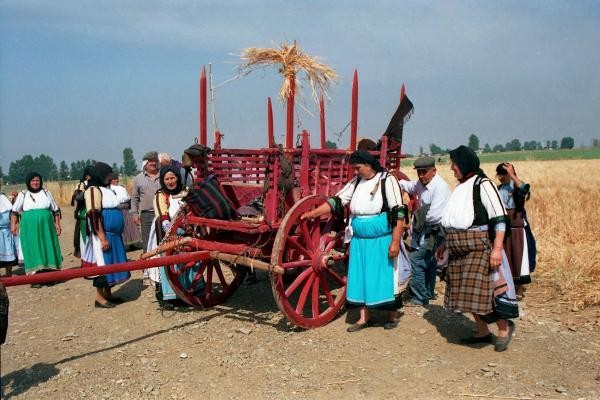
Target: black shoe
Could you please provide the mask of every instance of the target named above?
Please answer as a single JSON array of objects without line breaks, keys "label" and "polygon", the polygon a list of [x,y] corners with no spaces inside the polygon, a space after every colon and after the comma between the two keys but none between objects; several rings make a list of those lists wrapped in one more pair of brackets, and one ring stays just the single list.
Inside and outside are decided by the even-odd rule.
[{"label": "black shoe", "polygon": [[32,285],[29,287],[34,288],[38,289],[42,287],[42,284],[36,283],[38,284],[30,284]]},{"label": "black shoe", "polygon": [[101,303],[96,300],[94,305],[96,309],[97,308],[114,308],[115,306],[115,304],[108,301],[105,303]]},{"label": "black shoe", "polygon": [[122,298],[118,297],[111,297],[108,301],[114,304],[117,305],[124,303],[126,301]]},{"label": "black shoe", "polygon": [[395,320],[388,321],[383,325],[384,329],[393,329],[397,327],[399,323],[399,319],[393,319]]},{"label": "black shoe", "polygon": [[489,334],[480,337],[474,336],[467,337],[460,340],[462,344],[468,344],[466,345],[475,344],[481,344],[479,343],[491,344],[493,339],[493,335],[491,333],[487,333]]},{"label": "black shoe", "polygon": [[497,352],[502,352],[506,350],[507,350],[508,346],[511,341],[514,334],[515,329],[515,325],[513,321],[509,320],[508,321],[509,329],[508,336],[504,337],[497,337],[495,342],[494,349]]},{"label": "black shoe", "polygon": [[372,324],[371,320],[361,324],[358,323],[354,324],[347,328],[347,332],[356,332],[366,328],[372,326]]}]

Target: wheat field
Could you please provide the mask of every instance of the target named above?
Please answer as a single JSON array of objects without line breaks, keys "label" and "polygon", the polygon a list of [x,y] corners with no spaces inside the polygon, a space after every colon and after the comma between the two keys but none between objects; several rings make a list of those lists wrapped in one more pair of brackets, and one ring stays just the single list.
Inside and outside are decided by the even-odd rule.
[{"label": "wheat field", "polygon": [[[600,305],[600,238],[600,173],[600,160],[518,161],[513,163],[520,178],[531,185],[532,196],[526,205],[529,221],[537,241],[538,251],[538,260],[536,269],[532,276],[533,285],[539,285],[551,289],[563,299],[577,307]],[[77,181],[70,182],[49,182],[44,185],[62,205],[68,204]],[[456,183],[449,164],[438,165],[438,172],[453,188]],[[495,164],[483,164],[482,168],[490,178],[495,179]],[[409,167],[402,170],[412,179],[416,179],[415,171]],[[131,191],[132,180],[120,182]]]}]

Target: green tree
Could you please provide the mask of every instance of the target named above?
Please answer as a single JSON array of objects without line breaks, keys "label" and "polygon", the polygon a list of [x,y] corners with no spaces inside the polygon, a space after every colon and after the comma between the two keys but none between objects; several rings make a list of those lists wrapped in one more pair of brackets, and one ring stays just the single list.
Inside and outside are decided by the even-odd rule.
[{"label": "green tree", "polygon": [[560,148],[563,149],[573,149],[574,147],[574,138],[567,136],[568,137],[563,137],[561,140]]},{"label": "green tree", "polygon": [[479,139],[475,134],[471,134],[468,139],[468,147],[475,151],[479,150],[480,143]]},{"label": "green tree", "polygon": [[58,179],[58,169],[51,156],[43,154],[38,155],[40,156],[34,158],[33,170],[41,174],[44,179],[50,181]]},{"label": "green tree", "polygon": [[440,155],[445,153],[445,151],[440,147],[432,143],[431,145],[430,143],[430,150],[431,154],[435,154]]},{"label": "green tree", "polygon": [[115,163],[117,162],[113,162],[112,166],[111,167],[113,171],[114,176],[119,174],[119,168],[117,164]]},{"label": "green tree", "polygon": [[558,141],[556,140],[552,140],[551,144],[551,148],[555,150],[558,149]]},{"label": "green tree", "polygon": [[517,139],[513,139],[513,140],[507,143],[506,142],[505,149],[507,151],[520,151],[521,149],[521,142]]},{"label": "green tree", "polygon": [[132,176],[136,174],[137,170],[137,167],[135,159],[133,154],[133,150],[129,147],[128,147],[123,150],[123,169],[124,175],[128,176]]},{"label": "green tree", "polygon": [[523,150],[529,151],[536,150],[537,148],[537,142],[535,141],[525,141],[523,144]]},{"label": "green tree", "polygon": [[60,162],[58,177],[61,181],[68,180],[70,177],[70,170],[66,162],[64,160]]},{"label": "green tree", "polygon": [[546,149],[550,149],[551,147],[551,142],[552,141],[548,140],[546,142]]},{"label": "green tree", "polygon": [[25,155],[20,159],[10,163],[9,168],[8,178],[8,182],[12,184],[23,183],[25,182],[25,177],[29,172],[33,171],[34,161],[33,157],[30,155]]},{"label": "green tree", "polygon": [[3,183],[4,181],[4,176],[2,167],[0,165],[0,179]]},{"label": "green tree", "polygon": [[483,150],[484,153],[491,153],[492,151],[492,150],[489,144],[487,143],[486,143]]},{"label": "green tree", "polygon": [[326,141],[326,148],[329,149],[337,149],[337,144],[334,142],[327,140]]},{"label": "green tree", "polygon": [[498,144],[494,146],[492,150],[494,151],[492,152],[504,152],[505,150],[504,146],[500,144]]}]

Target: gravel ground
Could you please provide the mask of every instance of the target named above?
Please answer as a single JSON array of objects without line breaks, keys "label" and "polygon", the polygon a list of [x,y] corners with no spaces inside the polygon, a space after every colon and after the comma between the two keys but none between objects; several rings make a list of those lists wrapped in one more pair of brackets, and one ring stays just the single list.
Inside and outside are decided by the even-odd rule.
[{"label": "gravel ground", "polygon": [[[468,347],[460,344],[460,338],[466,336],[475,325],[470,318],[445,312],[441,305],[441,297],[426,308],[407,308],[397,329],[385,331],[381,325],[352,334],[346,333],[346,325],[358,318],[354,312],[343,313],[327,326],[312,330],[300,330],[290,325],[275,305],[267,275],[258,273],[258,284],[244,285],[224,304],[207,310],[197,309],[160,312],[151,290],[138,271],[114,293],[129,300],[113,309],[93,308],[94,292],[90,281],[79,279],[39,289],[24,286],[8,288],[10,300],[10,320],[7,342],[1,348],[1,398],[28,399],[289,399],[322,398],[372,399],[393,398],[401,399],[494,398],[527,399],[600,399],[600,308],[576,310],[557,300],[547,300],[545,292],[532,286],[523,302],[515,336],[507,352],[495,353],[492,346]],[[62,240],[65,268],[76,267],[79,261],[72,256],[70,246],[72,228],[65,217]],[[135,260],[140,252],[131,252],[128,257]],[[375,316],[376,322],[384,323],[384,316]]]}]

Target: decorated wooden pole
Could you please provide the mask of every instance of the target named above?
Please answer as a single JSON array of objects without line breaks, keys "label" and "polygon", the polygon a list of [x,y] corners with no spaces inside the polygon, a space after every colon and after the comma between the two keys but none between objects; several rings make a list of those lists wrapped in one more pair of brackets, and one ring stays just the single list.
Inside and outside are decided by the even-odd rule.
[{"label": "decorated wooden pole", "polygon": [[358,114],[358,81],[357,70],[355,70],[354,73],[352,89],[352,94],[351,125],[351,129],[350,148],[351,152],[356,150],[357,142],[357,134],[358,120],[357,122]]},{"label": "decorated wooden pole", "polygon": [[269,96],[268,99],[268,147],[270,148],[275,147],[274,132],[273,119],[273,115],[271,98]]},{"label": "decorated wooden pole", "polygon": [[195,261],[204,261],[210,259],[210,253],[207,251],[196,251],[198,252],[183,253],[167,256],[149,259],[126,262],[97,267],[75,268],[56,271],[39,274],[16,276],[4,278],[0,278],[0,281],[5,287],[29,284],[40,284],[58,281],[64,281],[77,278],[108,274],[127,271],[131,271],[173,264],[180,264]]},{"label": "decorated wooden pole", "polygon": [[291,74],[286,77],[289,81],[289,91],[287,95],[287,121],[286,130],[286,148],[291,150],[294,146],[293,145],[294,116],[294,108],[295,86],[295,74]]},{"label": "decorated wooden pole", "polygon": [[322,149],[326,149],[326,142],[325,121],[325,112],[323,94],[321,94],[319,103],[320,109],[320,129],[321,147]]},{"label": "decorated wooden pole", "polygon": [[200,116],[200,134],[199,136],[200,144],[207,145],[207,102],[206,73],[205,68],[203,65],[200,80],[200,102],[199,106],[200,108],[199,112]]}]

